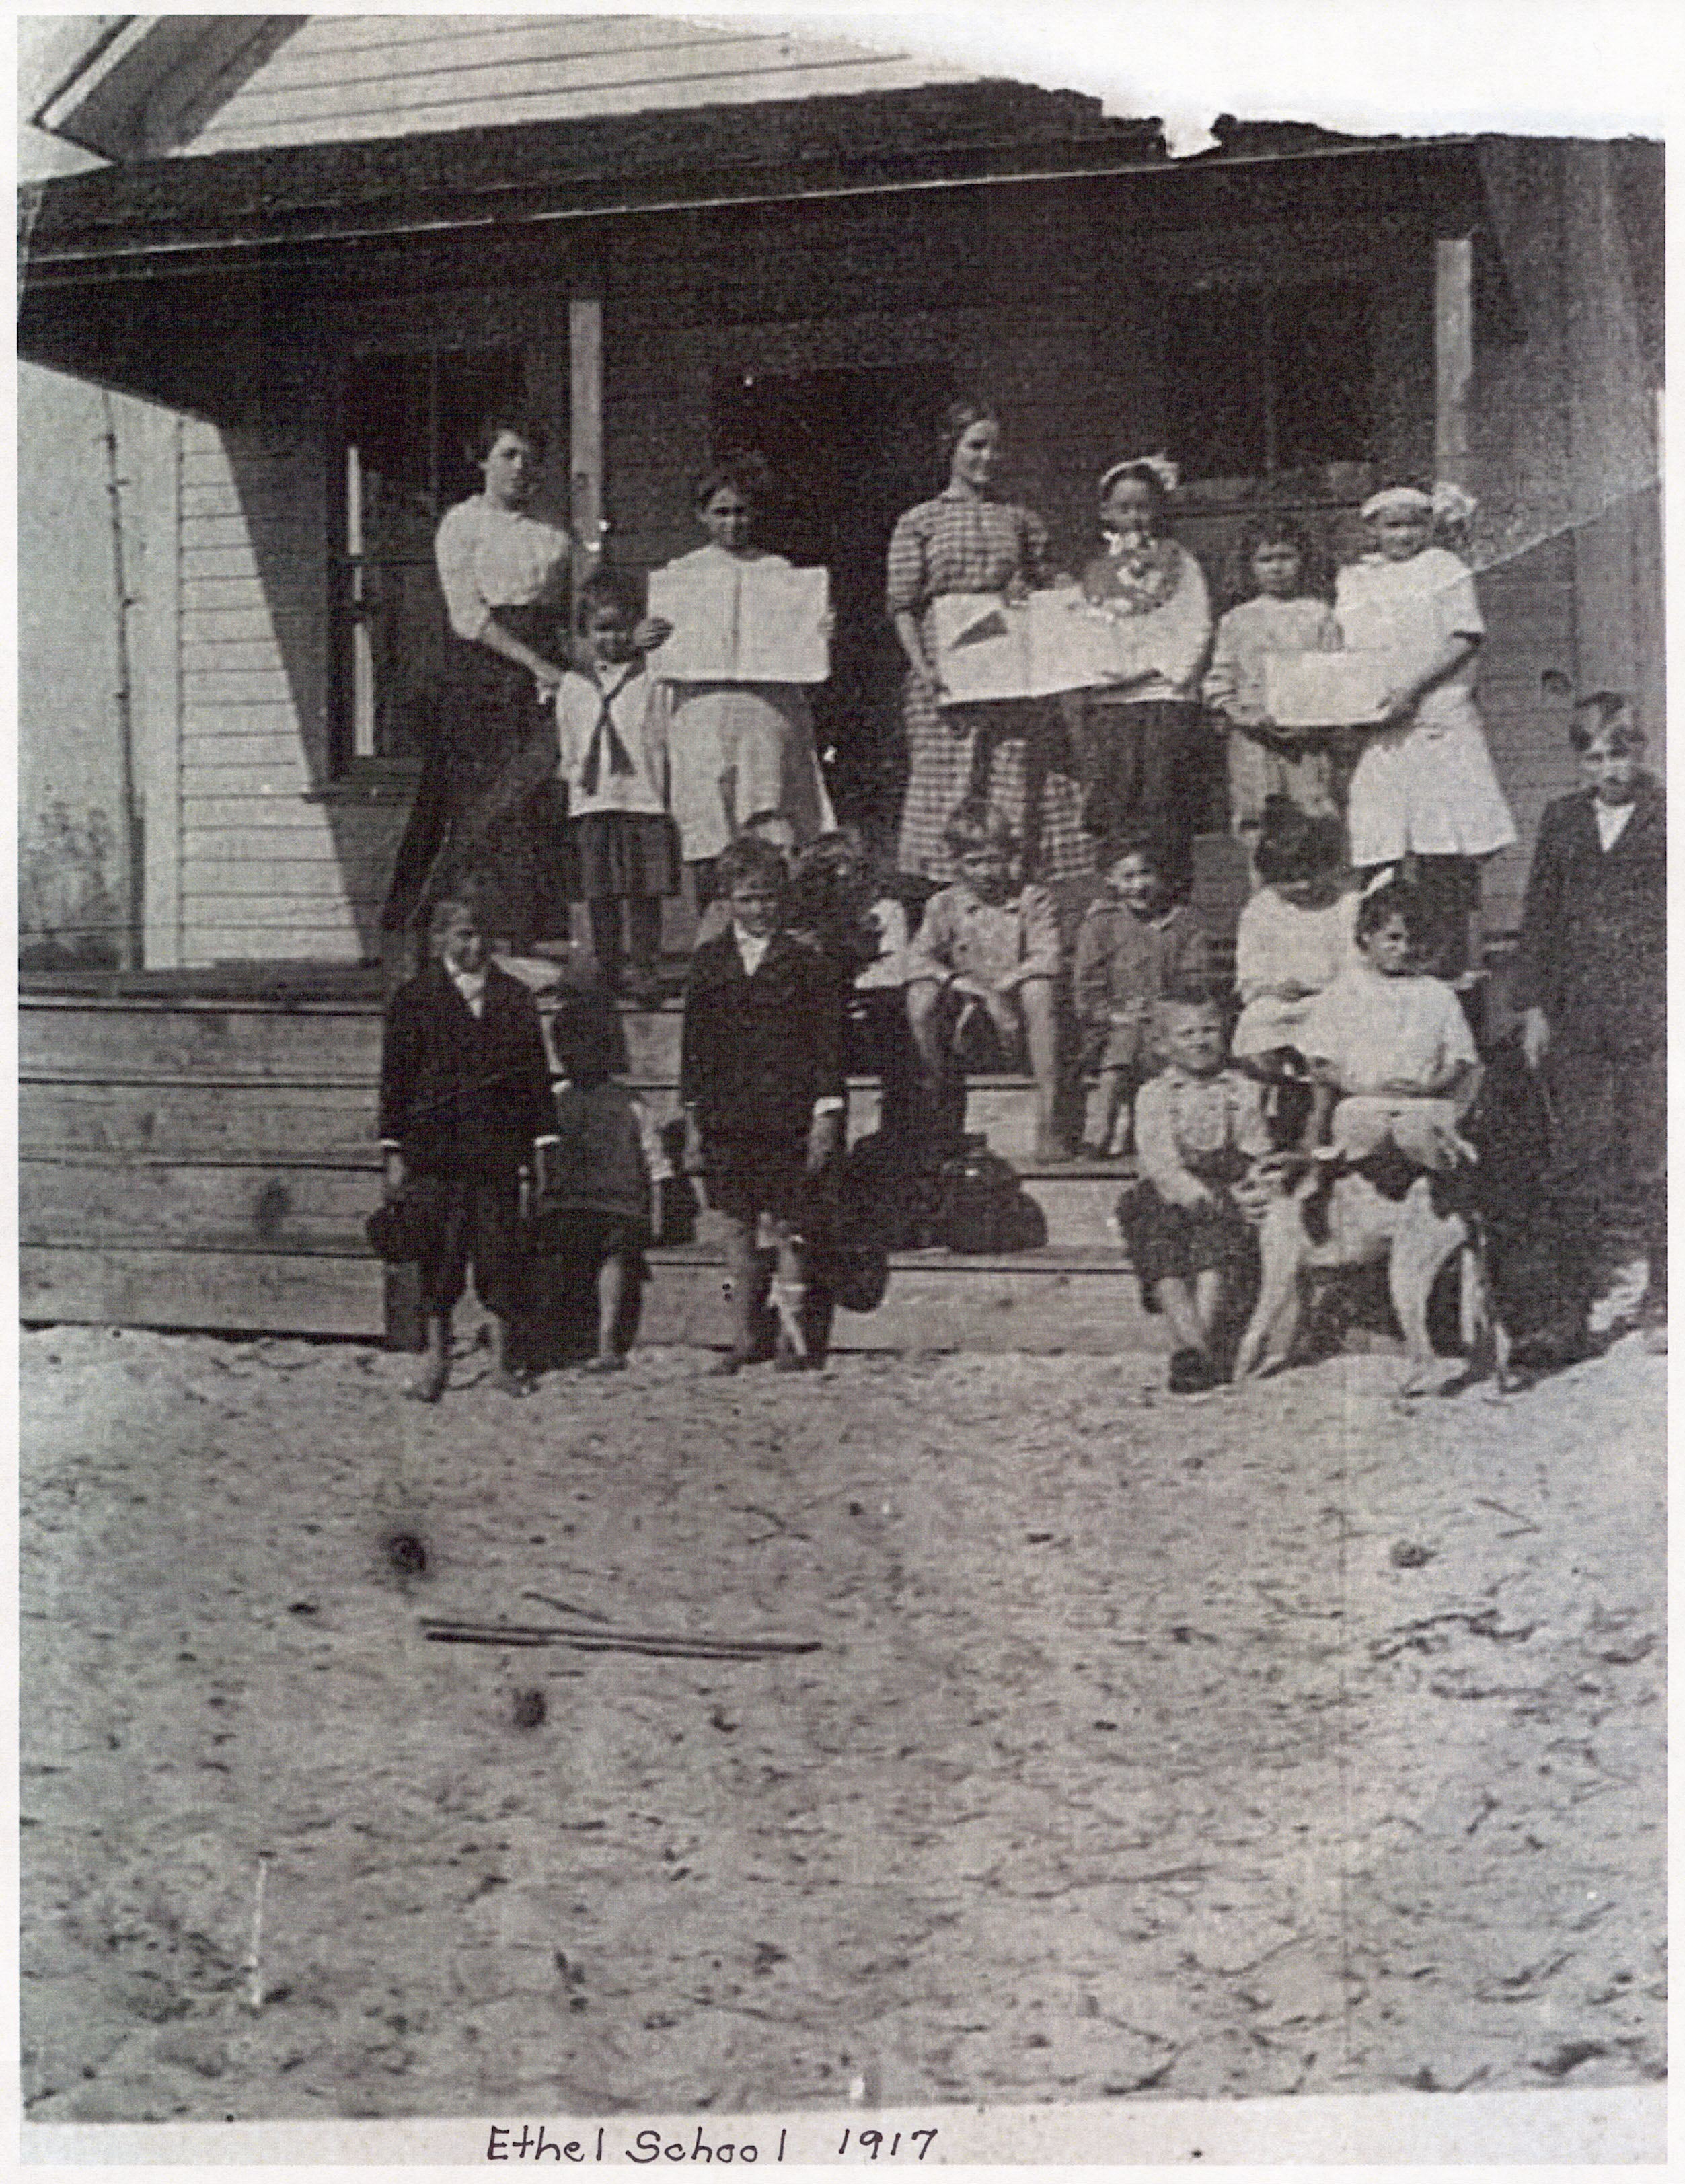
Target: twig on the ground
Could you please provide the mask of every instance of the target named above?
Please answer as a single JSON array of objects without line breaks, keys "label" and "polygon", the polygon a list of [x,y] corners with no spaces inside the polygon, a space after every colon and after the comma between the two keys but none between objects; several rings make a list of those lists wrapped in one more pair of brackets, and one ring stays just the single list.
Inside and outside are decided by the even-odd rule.
[{"label": "twig on the ground", "polygon": [[480,1624],[423,1618],[421,1627],[427,1639],[441,1642],[516,1646],[561,1644],[590,1652],[623,1651],[649,1655],[724,1660],[744,1660],[808,1653],[820,1650],[820,1641],[774,1639],[723,1639],[677,1634],[618,1631],[603,1629]]},{"label": "twig on the ground", "polygon": [[260,1852],[258,1858],[251,1935],[247,1968],[249,1973],[248,2005],[254,2013],[261,2008],[264,1992],[261,1959],[262,1939],[267,1869],[271,1860],[269,1852]]},{"label": "twig on the ground", "polygon": [[522,1592],[521,1597],[550,1606],[564,1613],[576,1614],[599,1624],[607,1624],[610,1618],[595,1610],[532,1590]]}]

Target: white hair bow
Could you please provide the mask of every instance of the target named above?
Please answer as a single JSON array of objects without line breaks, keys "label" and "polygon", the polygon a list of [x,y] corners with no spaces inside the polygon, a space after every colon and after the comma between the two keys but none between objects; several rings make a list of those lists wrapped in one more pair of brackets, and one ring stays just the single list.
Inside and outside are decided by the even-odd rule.
[{"label": "white hair bow", "polygon": [[1180,480],[1180,466],[1163,452],[1157,454],[1130,458],[1114,464],[1101,477],[1098,493],[1102,499],[1119,476],[1131,471],[1143,470],[1153,474],[1167,493],[1176,492]]}]

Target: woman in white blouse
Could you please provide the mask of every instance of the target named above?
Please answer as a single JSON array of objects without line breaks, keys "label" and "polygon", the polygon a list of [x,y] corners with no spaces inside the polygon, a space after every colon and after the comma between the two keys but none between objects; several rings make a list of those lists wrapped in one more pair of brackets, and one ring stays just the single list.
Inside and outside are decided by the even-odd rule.
[{"label": "woman in white blouse", "polygon": [[449,627],[436,716],[414,807],[397,855],[383,922],[389,930],[409,927],[430,900],[471,886],[492,944],[516,951],[568,935],[566,834],[553,786],[557,766],[553,699],[567,659],[566,593],[572,542],[567,531],[527,512],[546,443],[542,430],[516,418],[493,415],[483,421],[474,448],[484,490],[447,511],[436,532],[435,558]]}]

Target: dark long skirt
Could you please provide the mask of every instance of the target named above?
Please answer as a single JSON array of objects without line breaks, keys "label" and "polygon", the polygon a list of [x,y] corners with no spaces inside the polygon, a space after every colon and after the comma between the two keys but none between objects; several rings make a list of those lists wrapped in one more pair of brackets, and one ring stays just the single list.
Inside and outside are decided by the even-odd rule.
[{"label": "dark long skirt", "polygon": [[[382,922],[388,931],[423,928],[433,902],[466,889],[473,889],[487,935],[521,948],[568,937],[571,860],[564,788],[556,779],[556,733],[553,710],[538,698],[531,673],[479,644],[450,638],[420,783],[395,862]],[[498,609],[499,622],[547,657],[563,657],[555,610],[531,607]]]},{"label": "dark long skirt", "polygon": [[1180,700],[1119,701],[1090,694],[1083,700],[1078,740],[1085,826],[1097,840],[1111,844],[1136,832],[1153,838],[1166,861],[1166,877],[1178,893],[1185,890],[1192,875],[1192,840],[1203,822],[1214,769],[1214,745],[1202,733],[1198,708]]}]

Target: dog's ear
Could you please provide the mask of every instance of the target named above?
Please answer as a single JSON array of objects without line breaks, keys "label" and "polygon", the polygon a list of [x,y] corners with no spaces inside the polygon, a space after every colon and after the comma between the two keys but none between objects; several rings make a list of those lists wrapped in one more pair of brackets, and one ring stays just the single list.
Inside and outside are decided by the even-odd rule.
[{"label": "dog's ear", "polygon": [[1572,683],[1565,674],[1555,668],[1548,668],[1542,671],[1540,681],[1544,695],[1559,699],[1572,699],[1573,692]]}]

